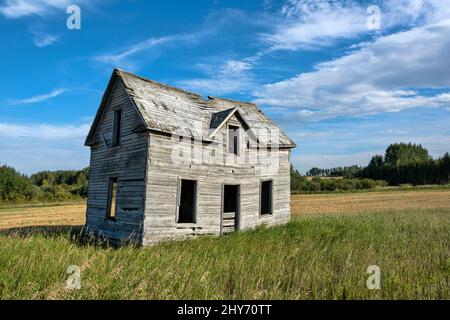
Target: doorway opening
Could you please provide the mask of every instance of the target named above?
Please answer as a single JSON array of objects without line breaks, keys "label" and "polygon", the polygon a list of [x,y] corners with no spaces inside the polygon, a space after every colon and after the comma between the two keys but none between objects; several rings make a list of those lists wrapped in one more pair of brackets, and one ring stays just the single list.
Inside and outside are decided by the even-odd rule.
[{"label": "doorway opening", "polygon": [[222,225],[222,233],[227,233],[232,232],[238,229],[239,222],[240,200],[240,185],[224,185],[223,196],[223,202]]}]

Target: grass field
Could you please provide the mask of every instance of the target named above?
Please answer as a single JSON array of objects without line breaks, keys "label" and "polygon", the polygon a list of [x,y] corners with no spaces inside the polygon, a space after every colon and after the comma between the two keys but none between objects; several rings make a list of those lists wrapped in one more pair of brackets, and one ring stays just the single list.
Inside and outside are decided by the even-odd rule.
[{"label": "grass field", "polygon": [[[293,221],[288,225],[269,229],[261,228],[248,232],[239,232],[222,238],[204,237],[191,241],[173,242],[147,248],[126,247],[115,249],[83,244],[64,228],[57,228],[59,232],[44,232],[45,228],[31,229],[26,237],[19,232],[0,234],[0,299],[43,299],[262,299],[450,299],[450,191],[412,191],[408,192],[294,196],[292,200]],[[53,226],[83,224],[84,204],[72,204],[52,207],[0,208],[0,228],[7,229],[29,226]],[[81,290],[66,290],[67,268],[70,264],[81,267]],[[367,269],[369,265],[378,265],[381,270],[381,290],[366,289]]]}]

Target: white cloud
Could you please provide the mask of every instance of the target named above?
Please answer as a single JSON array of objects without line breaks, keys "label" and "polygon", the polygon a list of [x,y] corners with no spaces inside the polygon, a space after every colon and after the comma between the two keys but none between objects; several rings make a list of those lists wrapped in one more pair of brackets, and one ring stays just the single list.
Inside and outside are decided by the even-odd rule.
[{"label": "white cloud", "polygon": [[395,128],[391,128],[393,129],[389,129],[379,130],[379,133],[385,135],[395,135],[404,136],[410,133],[410,130],[401,129]]},{"label": "white cloud", "polygon": [[24,125],[5,123],[0,123],[0,138],[28,138],[44,140],[62,140],[86,137],[90,127],[87,123],[79,126],[67,125],[59,125],[61,126],[44,124]]},{"label": "white cloud", "polygon": [[[260,50],[251,57],[241,60],[230,60],[218,61],[214,59],[207,65],[196,65],[206,76],[177,82],[182,86],[188,89],[217,94],[242,93],[255,88],[256,84],[255,77],[252,70],[261,63],[262,58],[266,57],[274,51],[285,50],[299,51],[317,49],[334,44],[337,40],[357,38],[370,33],[367,25],[368,14],[367,9],[369,4],[364,4],[358,1],[310,0],[287,0],[279,11],[278,17],[263,15],[256,20],[266,20],[265,24],[271,31],[258,35]],[[422,0],[389,0],[379,2],[382,12],[382,32],[387,33],[395,27],[406,27],[438,21],[444,17],[446,12],[450,12],[450,1]],[[381,99],[391,103],[392,110],[401,110],[406,102],[405,98],[421,103],[428,102],[415,93],[409,93],[405,90],[394,89],[381,92],[375,90],[372,95],[366,98],[375,104]],[[270,96],[258,96],[260,102],[276,105],[292,104],[293,100],[288,97],[283,101],[280,95],[275,94],[275,103]],[[318,115],[314,111],[305,108],[298,112],[304,117]],[[365,49],[371,42],[352,45],[351,50]],[[358,91],[371,90],[371,87],[361,88],[352,88]],[[358,114],[359,110],[348,109],[349,114]],[[317,68],[327,68],[327,63],[317,65]],[[369,57],[364,57],[367,63],[372,63]],[[291,94],[299,91],[292,87]],[[402,43],[395,44],[395,38],[392,43],[400,47]],[[306,89],[308,86],[308,79],[305,79]],[[380,32],[371,34],[378,37]],[[376,58],[378,52],[372,52]],[[442,95],[439,100],[446,99]],[[308,107],[315,108],[310,103]],[[412,95],[418,96],[413,99]]]},{"label": "white cloud", "polygon": [[10,105],[16,105],[31,104],[40,102],[51,99],[60,95],[67,91],[67,89],[59,88],[61,89],[56,89],[49,93],[37,95],[29,98],[21,99],[11,99],[8,101]]},{"label": "white cloud", "polygon": [[450,0],[386,0],[381,2],[382,16],[383,25],[386,29],[400,25],[420,25],[433,23],[444,19],[448,19],[450,15]]},{"label": "white cloud", "polygon": [[83,146],[82,141],[68,142],[56,144],[48,144],[40,142],[20,140],[16,141],[21,144],[13,145],[7,141],[3,142],[0,140],[2,151],[0,159],[0,163],[12,166],[22,173],[29,174],[44,170],[61,170],[80,169],[89,166],[89,149]]},{"label": "white cloud", "polygon": [[[33,43],[38,47],[42,48],[54,44],[60,37],[53,34],[43,33],[42,29],[44,25],[49,23],[49,21],[59,17],[65,19],[68,17],[66,10],[71,5],[79,5],[82,11],[92,9],[96,6],[99,1],[93,0],[0,0],[0,15],[2,15],[8,19],[24,19],[29,18],[32,22],[32,23],[28,30],[33,36]],[[40,18],[35,20],[31,18]],[[66,25],[59,25],[61,27]]]},{"label": "white cloud", "polygon": [[274,23],[275,26],[272,31],[260,34],[260,39],[266,44],[270,46],[270,50],[311,50],[334,44],[339,39],[352,39],[364,35],[373,34],[367,25],[367,21],[371,14],[367,12],[369,5],[378,4],[381,11],[381,29],[378,33],[387,33],[394,28],[416,26],[432,23],[450,17],[450,0],[393,0],[377,1],[373,3],[364,3],[352,0],[345,1],[325,0],[287,0],[281,8],[280,12]]},{"label": "white cloud", "polygon": [[421,94],[421,89],[448,89],[450,81],[450,73],[448,67],[448,55],[450,51],[450,19],[435,24],[381,37],[373,41],[362,44],[360,48],[340,58],[318,64],[314,71],[303,73],[286,80],[264,86],[262,90],[255,93],[257,103],[274,106],[291,107],[298,118],[326,118],[344,115],[349,116],[375,114],[381,112],[392,112],[417,107],[447,107],[450,103],[450,92],[431,94]]},{"label": "white cloud", "polygon": [[281,14],[276,27],[273,32],[261,34],[260,37],[262,41],[270,45],[272,50],[288,50],[309,49],[326,45],[337,39],[347,38],[351,38],[368,31],[366,23],[367,19],[365,8],[355,2],[348,1],[345,6],[342,2],[322,0],[318,1],[304,0],[290,0],[285,3],[281,10]]},{"label": "white cloud", "polygon": [[25,124],[4,123],[0,123],[0,163],[13,166],[21,172],[28,174],[43,170],[73,169],[77,169],[85,167],[89,165],[89,149],[84,146],[84,140],[89,130],[90,125],[84,124],[78,126],[74,125]]},{"label": "white cloud", "polygon": [[0,13],[8,18],[15,19],[29,16],[34,15],[43,16],[48,14],[56,9],[60,9],[67,8],[68,5],[73,4],[74,1],[68,0],[6,0],[0,8]]}]

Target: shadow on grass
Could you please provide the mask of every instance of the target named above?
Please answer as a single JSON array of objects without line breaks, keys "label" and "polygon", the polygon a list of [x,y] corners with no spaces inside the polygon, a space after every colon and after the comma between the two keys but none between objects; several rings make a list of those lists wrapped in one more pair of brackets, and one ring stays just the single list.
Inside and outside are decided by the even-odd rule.
[{"label": "shadow on grass", "polygon": [[86,232],[83,225],[77,225],[73,226],[65,225],[54,225],[50,226],[33,226],[12,228],[3,230],[0,230],[0,236],[23,238],[35,236],[41,236],[47,239],[52,239],[65,238],[80,247],[91,246],[106,248],[117,248],[124,245],[128,245],[125,243],[119,243],[98,235]]},{"label": "shadow on grass", "polygon": [[74,226],[62,225],[53,225],[51,226],[37,226],[19,227],[2,230],[0,230],[0,235],[12,237],[27,237],[35,235],[41,235],[45,237],[54,238],[58,237],[62,235],[70,235],[72,236],[77,235],[81,235],[83,231],[83,226],[81,225]]}]

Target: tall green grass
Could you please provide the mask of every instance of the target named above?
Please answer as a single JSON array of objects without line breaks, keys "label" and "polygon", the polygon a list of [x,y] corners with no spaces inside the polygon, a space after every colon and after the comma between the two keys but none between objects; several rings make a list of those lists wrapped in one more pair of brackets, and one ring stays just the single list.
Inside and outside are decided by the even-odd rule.
[{"label": "tall green grass", "polygon": [[[189,241],[173,242],[145,248],[124,247],[117,249],[82,244],[67,233],[49,235],[39,234],[28,236],[0,236],[0,298],[5,299],[449,299],[450,259],[450,209],[381,212],[355,215],[323,216],[299,218],[284,226],[273,228],[261,228],[248,232],[239,232],[222,238],[204,237]],[[371,265],[378,265],[381,269],[381,290],[367,290],[366,285],[366,268]],[[67,268],[70,264],[81,266],[81,290],[66,290]]]}]

